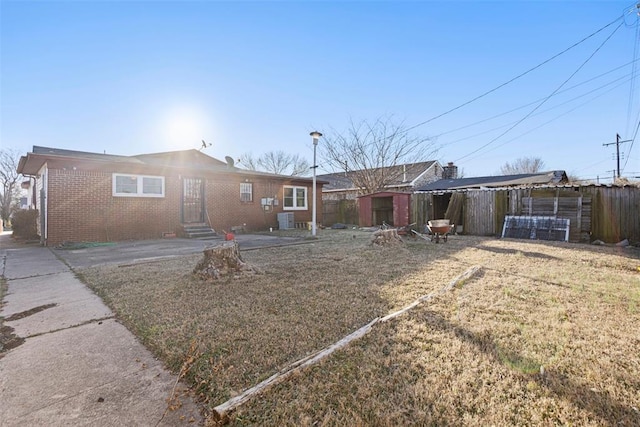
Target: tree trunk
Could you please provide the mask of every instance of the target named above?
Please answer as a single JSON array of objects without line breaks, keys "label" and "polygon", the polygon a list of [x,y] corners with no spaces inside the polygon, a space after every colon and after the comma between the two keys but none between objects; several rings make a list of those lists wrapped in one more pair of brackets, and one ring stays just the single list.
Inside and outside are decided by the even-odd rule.
[{"label": "tree trunk", "polygon": [[384,230],[379,230],[374,233],[372,239],[370,243],[372,245],[387,246],[394,245],[403,244],[404,242],[398,234],[396,229],[388,229]]},{"label": "tree trunk", "polygon": [[231,242],[225,242],[220,245],[207,247],[203,251],[203,258],[195,267],[193,273],[198,277],[204,280],[215,280],[228,275],[251,269],[242,259],[239,250],[238,242],[233,241]]}]

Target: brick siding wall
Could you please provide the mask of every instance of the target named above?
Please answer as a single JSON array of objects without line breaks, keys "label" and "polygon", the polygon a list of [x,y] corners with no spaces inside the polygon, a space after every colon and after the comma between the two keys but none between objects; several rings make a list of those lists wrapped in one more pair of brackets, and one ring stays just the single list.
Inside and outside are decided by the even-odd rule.
[{"label": "brick siding wall", "polygon": [[48,245],[57,245],[65,241],[115,241],[133,239],[143,239],[160,238],[163,232],[177,232],[180,226],[179,217],[180,189],[178,180],[166,179],[165,198],[129,197],[112,197],[112,174],[98,171],[64,170],[50,169],[48,177]]},{"label": "brick siding wall", "polygon": [[[294,222],[309,222],[312,218],[312,185],[307,185],[307,210],[284,210],[283,203],[283,185],[289,185],[302,186],[304,185],[277,180],[246,180],[242,176],[228,178],[224,180],[210,179],[206,181],[206,203],[212,227],[217,231],[228,230],[235,226],[244,226],[247,230],[258,231],[278,227],[277,214],[283,212],[294,212]],[[241,182],[251,182],[253,186],[253,202],[241,202],[240,197],[240,186]],[[316,197],[317,202],[316,211],[318,223],[322,223],[322,194],[320,186],[318,186]],[[277,198],[279,204],[264,211],[261,203],[261,198]]]},{"label": "brick siding wall", "polygon": [[[51,246],[59,245],[65,241],[117,241],[133,239],[160,239],[164,232],[181,233],[182,178],[177,175],[165,176],[165,198],[145,197],[113,197],[112,192],[112,173],[104,171],[48,169],[48,234],[47,244]],[[278,225],[277,213],[283,212],[283,185],[295,185],[282,180],[257,179],[249,182],[253,182],[253,202],[240,202],[240,182],[247,182],[243,176],[224,176],[205,180],[205,202],[211,224],[216,231],[229,230],[234,226],[245,226],[247,230],[265,230]],[[312,188],[308,185],[308,209],[304,211],[293,211],[296,223],[311,221],[312,211],[311,204]],[[262,207],[261,198],[276,197],[279,204],[266,212]],[[320,187],[317,191],[317,222],[322,223],[322,195]]]}]

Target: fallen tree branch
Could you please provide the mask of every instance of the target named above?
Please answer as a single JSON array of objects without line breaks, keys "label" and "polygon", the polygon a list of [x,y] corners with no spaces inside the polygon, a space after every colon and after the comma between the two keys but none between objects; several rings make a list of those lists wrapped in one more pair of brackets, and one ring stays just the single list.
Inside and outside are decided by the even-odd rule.
[{"label": "fallen tree branch", "polygon": [[417,299],[412,303],[405,307],[380,319],[381,322],[385,322],[399,316],[404,313],[410,310],[421,303],[425,302],[430,300],[437,295],[445,292],[450,290],[458,284],[462,283],[470,278],[474,275],[480,270],[480,266],[475,266],[470,268],[439,290],[423,296]]},{"label": "fallen tree branch", "polygon": [[307,367],[317,363],[337,350],[341,349],[351,342],[369,333],[373,327],[378,321],[385,322],[398,316],[404,313],[423,302],[428,301],[438,294],[443,293],[449,290],[473,276],[476,272],[480,270],[480,266],[474,266],[469,269],[454,279],[440,290],[421,297],[402,309],[398,311],[381,318],[376,318],[366,325],[346,336],[337,342],[313,354],[299,360],[291,364],[255,386],[246,390],[241,394],[215,407],[212,414],[216,420],[221,423],[225,423],[233,410],[267,388],[283,381],[293,374]]},{"label": "fallen tree branch", "polygon": [[293,363],[277,373],[253,387],[244,391],[243,393],[217,406],[213,410],[213,414],[217,421],[226,421],[230,412],[242,404],[249,400],[255,395],[263,390],[284,380],[296,372],[316,363],[339,349],[345,347],[348,343],[361,337],[368,333],[379,318],[375,318],[374,320],[328,347],[314,354]]}]

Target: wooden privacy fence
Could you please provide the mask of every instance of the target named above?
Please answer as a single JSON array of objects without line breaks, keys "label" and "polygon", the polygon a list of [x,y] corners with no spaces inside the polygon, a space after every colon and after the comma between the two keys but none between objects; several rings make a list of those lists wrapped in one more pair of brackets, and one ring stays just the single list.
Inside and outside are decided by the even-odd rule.
[{"label": "wooden privacy fence", "polygon": [[357,200],[345,199],[343,200],[323,200],[323,225],[330,226],[337,223],[348,224],[358,224],[358,219]]},{"label": "wooden privacy fence", "polygon": [[546,216],[569,219],[570,223],[569,241],[575,242],[584,241],[589,241],[590,237],[591,211],[591,197],[584,197],[580,194],[576,194],[563,197],[558,196],[552,197],[521,197],[521,206],[517,215],[540,216]]},{"label": "wooden privacy fence", "polygon": [[[508,189],[478,189],[460,190],[450,193],[449,207],[459,203],[460,194],[464,195],[461,212],[455,224],[463,226],[463,233],[474,235],[501,235],[505,215],[546,216],[569,219],[571,224],[569,240],[573,242],[600,240],[610,243],[618,242],[626,238],[633,242],[640,242],[640,188],[630,186],[620,187],[589,185],[591,186],[570,186]],[[447,193],[414,193],[412,201],[412,221],[422,224],[431,219],[436,219],[438,203]],[[456,210],[457,209],[447,209],[447,213]],[[441,210],[440,216],[445,214]]]},{"label": "wooden privacy fence", "polygon": [[633,242],[640,242],[640,187],[605,187],[591,186],[580,189],[582,193],[591,197],[592,203],[591,234],[593,239],[599,239],[609,243],[618,242],[626,238]]}]

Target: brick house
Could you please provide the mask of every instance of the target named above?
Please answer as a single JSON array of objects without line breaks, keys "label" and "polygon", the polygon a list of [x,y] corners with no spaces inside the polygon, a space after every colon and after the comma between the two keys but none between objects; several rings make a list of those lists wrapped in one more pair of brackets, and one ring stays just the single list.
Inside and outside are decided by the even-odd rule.
[{"label": "brick house", "polygon": [[[33,150],[19,160],[18,172],[31,179],[31,189],[39,214],[38,229],[43,245],[57,245],[65,241],[115,241],[133,239],[154,239],[170,233],[182,234],[186,225],[206,225],[216,230],[230,230],[236,227],[243,227],[247,230],[263,230],[278,226],[278,213],[287,212],[293,213],[295,222],[301,224],[312,220],[312,179],[278,175],[240,169],[195,150],[190,150],[127,156],[103,154],[34,146]],[[317,202],[318,222],[322,221],[321,181],[317,182]]]}]

